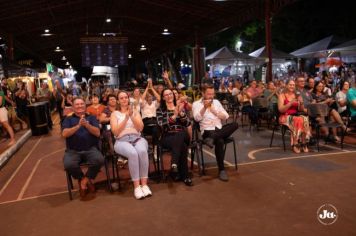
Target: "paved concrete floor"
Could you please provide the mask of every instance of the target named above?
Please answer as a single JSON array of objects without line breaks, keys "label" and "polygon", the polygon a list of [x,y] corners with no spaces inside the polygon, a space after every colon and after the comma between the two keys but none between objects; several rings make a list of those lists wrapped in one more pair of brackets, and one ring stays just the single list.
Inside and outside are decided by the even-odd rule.
[{"label": "paved concrete floor", "polygon": [[[342,150],[336,145],[323,145],[320,154],[315,151],[307,154],[294,154],[288,149],[285,153],[281,147],[281,137],[276,135],[273,149],[268,147],[271,132],[266,129],[249,131],[248,127],[240,128],[234,135],[238,143],[239,172],[235,172],[233,168],[229,168],[230,181],[226,184],[216,179],[216,167],[213,151],[207,148],[204,152],[207,165],[207,176],[200,177],[194,172],[194,187],[189,188],[179,183],[152,183],[154,197],[140,201],[133,200],[131,185],[126,181],[122,192],[108,193],[105,187],[100,188],[97,196],[90,201],[80,202],[76,193],[74,201],[69,201],[67,193],[62,161],[64,149],[64,141],[59,135],[59,127],[57,124],[50,134],[39,137],[32,137],[0,172],[0,215],[4,217],[0,221],[1,235],[57,235],[61,234],[74,235],[96,235],[100,233],[111,235],[120,233],[132,235],[148,235],[169,231],[169,235],[215,235],[219,233],[226,235],[332,235],[356,235],[354,224],[356,217],[355,195],[356,149],[352,137],[348,140],[349,144]],[[339,218],[335,224],[328,226],[321,225],[317,220],[316,210],[325,203],[334,204],[338,210]],[[233,164],[232,148],[228,145],[226,161],[227,167]],[[98,181],[104,181],[104,176],[101,172]],[[122,174],[128,179],[127,170]]]}]

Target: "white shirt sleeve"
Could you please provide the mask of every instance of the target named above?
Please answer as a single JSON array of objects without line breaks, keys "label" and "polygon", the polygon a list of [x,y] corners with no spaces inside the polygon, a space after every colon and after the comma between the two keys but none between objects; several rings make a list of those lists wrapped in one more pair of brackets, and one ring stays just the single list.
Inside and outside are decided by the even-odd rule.
[{"label": "white shirt sleeve", "polygon": [[193,115],[194,119],[198,122],[202,120],[203,118],[200,113],[200,112],[203,107],[202,103],[201,102],[202,100],[201,99],[199,100],[194,102],[192,106]]},{"label": "white shirt sleeve", "polygon": [[229,117],[229,115],[223,107],[219,100],[214,99],[214,105],[216,108],[216,109],[219,113],[223,113],[225,117],[225,119],[228,119]]}]

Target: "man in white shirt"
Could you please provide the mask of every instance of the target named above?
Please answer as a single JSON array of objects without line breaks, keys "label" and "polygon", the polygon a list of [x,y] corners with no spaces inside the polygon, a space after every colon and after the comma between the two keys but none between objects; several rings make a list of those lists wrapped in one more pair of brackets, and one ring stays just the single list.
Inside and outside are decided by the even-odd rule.
[{"label": "man in white shirt", "polygon": [[228,181],[228,177],[225,171],[224,164],[224,140],[230,136],[234,131],[238,129],[238,123],[233,123],[227,124],[223,126],[221,121],[228,119],[229,115],[218,100],[214,99],[214,94],[215,94],[213,85],[206,84],[202,91],[203,97],[199,100],[194,102],[192,108],[195,121],[199,122],[202,135],[206,144],[212,148],[215,144],[215,154],[219,170],[219,179],[223,181]]}]

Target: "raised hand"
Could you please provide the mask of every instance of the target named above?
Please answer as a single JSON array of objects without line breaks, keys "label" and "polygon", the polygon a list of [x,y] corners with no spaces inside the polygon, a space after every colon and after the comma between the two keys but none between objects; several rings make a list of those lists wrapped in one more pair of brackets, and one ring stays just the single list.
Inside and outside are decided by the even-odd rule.
[{"label": "raised hand", "polygon": [[162,78],[165,80],[169,80],[169,76],[167,71],[165,70],[162,74]]},{"label": "raised hand", "polygon": [[211,107],[212,103],[212,100],[203,100],[204,106],[206,109]]}]

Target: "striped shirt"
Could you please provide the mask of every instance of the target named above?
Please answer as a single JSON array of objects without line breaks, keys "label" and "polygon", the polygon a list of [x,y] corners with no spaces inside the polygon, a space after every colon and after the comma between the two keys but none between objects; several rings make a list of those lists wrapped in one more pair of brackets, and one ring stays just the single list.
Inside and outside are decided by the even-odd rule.
[{"label": "striped shirt", "polygon": [[190,126],[191,122],[188,116],[184,112],[184,116],[182,116],[178,115],[176,119],[174,120],[171,118],[174,114],[174,110],[163,110],[159,107],[156,112],[158,125],[162,127],[165,133],[166,132],[172,132],[180,130],[184,130],[184,128]]}]

